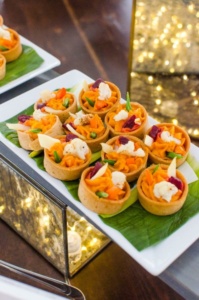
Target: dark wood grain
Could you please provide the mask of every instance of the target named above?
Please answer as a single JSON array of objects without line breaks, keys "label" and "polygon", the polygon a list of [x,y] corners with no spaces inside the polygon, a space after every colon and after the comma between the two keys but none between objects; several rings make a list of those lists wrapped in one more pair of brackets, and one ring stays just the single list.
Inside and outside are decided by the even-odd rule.
[{"label": "dark wood grain", "polygon": [[[16,30],[22,35],[52,54],[61,60],[61,65],[54,69],[61,74],[73,69],[77,69],[94,78],[102,77],[115,83],[120,87],[123,97],[126,93],[128,72],[128,60],[131,14],[132,1],[128,0],[111,0],[107,1],[101,0],[90,1],[80,0],[43,0],[39,1],[31,0],[5,0],[0,2],[0,12],[4,18],[5,23]],[[87,300],[123,300],[142,299],[181,300],[180,296],[157,277],[152,276],[119,247],[114,243],[112,243],[77,274],[71,279],[71,283],[81,289],[85,294]],[[63,279],[62,275],[27,243],[2,221],[0,221],[0,258],[25,268],[59,279]],[[1,274],[20,280],[24,279],[15,276],[7,271],[0,269]],[[29,281],[29,284],[37,285]]]}]

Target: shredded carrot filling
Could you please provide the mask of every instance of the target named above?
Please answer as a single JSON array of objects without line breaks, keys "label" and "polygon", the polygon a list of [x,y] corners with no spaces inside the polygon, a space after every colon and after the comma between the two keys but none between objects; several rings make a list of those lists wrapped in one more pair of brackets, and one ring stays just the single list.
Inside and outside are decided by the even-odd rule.
[{"label": "shredded carrot filling", "polygon": [[[25,133],[28,133],[33,140],[37,138],[37,133],[44,133],[50,129],[55,124],[56,120],[56,116],[54,115],[47,115],[40,120],[41,121],[36,120],[33,118],[31,118],[25,121],[23,124],[30,127],[30,129]],[[34,131],[38,131],[39,132],[34,132]]]},{"label": "shredded carrot filling", "polygon": [[55,143],[48,151],[47,149],[48,154],[51,159],[51,160],[55,162],[55,151],[58,158],[59,156],[60,162],[58,163],[57,164],[63,167],[68,167],[68,168],[72,167],[76,167],[80,166],[85,163],[88,159],[88,155],[87,154],[85,160],[81,159],[78,157],[69,153],[65,155],[63,154],[64,148],[67,143],[68,142],[62,142],[61,140],[61,143]]},{"label": "shredded carrot filling", "polygon": [[[93,89],[91,86],[89,90],[84,92],[82,96],[82,102],[84,107],[92,111],[103,111],[109,109],[118,101],[117,92],[113,90],[111,92],[111,97],[107,99],[103,100],[98,100],[99,94],[99,89],[97,88]],[[90,99],[90,102],[93,102],[93,107],[89,102]]]},{"label": "shredded carrot filling", "polygon": [[168,126],[161,125],[157,126],[162,130],[160,131],[169,131],[172,136],[180,140],[180,144],[176,144],[174,141],[168,142],[163,141],[160,136],[159,133],[156,139],[152,144],[150,148],[150,151],[155,155],[163,159],[167,157],[167,152],[174,152],[183,156],[186,154],[186,147],[185,142],[186,144],[186,138],[184,137],[182,132],[178,130],[175,126]]},{"label": "shredded carrot filling", "polygon": [[125,195],[125,190],[123,190],[115,186],[112,181],[111,176],[111,172],[108,168],[105,173],[102,176],[92,180],[92,179],[89,178],[89,173],[88,176],[85,180],[85,181],[88,186],[94,193],[98,192],[98,191],[107,193],[108,195],[107,199],[115,200],[119,200],[123,198]]},{"label": "shredded carrot filling", "polygon": [[[114,151],[113,152],[107,153],[104,154],[105,159],[111,160],[115,160],[114,168],[119,171],[126,173],[132,172],[137,170],[143,165],[144,161],[144,157],[132,156],[126,154],[118,153]],[[135,151],[139,148],[141,148],[141,145],[137,142],[134,143],[135,147]],[[116,149],[116,148],[118,145],[118,138],[112,146]]]},{"label": "shredded carrot filling", "polygon": [[129,111],[128,112],[128,118],[124,120],[116,121],[114,119],[115,116],[122,110],[128,111],[126,109],[126,104],[120,104],[115,111],[112,111],[108,113],[108,124],[112,127],[114,131],[119,132],[130,132],[135,130],[139,128],[141,126],[137,124],[136,124],[132,127],[134,128],[125,128],[124,125],[127,120],[128,119],[133,116],[140,119],[141,125],[145,119],[144,111],[139,107],[133,104],[131,104],[132,109]]},{"label": "shredded carrot filling", "polygon": [[[162,169],[160,165],[157,170],[153,173],[153,170],[146,169],[144,172],[144,175],[141,182],[141,188],[143,192],[145,195],[146,196],[152,200],[159,202],[165,202],[165,200],[164,199],[155,197],[154,192],[153,194],[154,185],[162,181],[168,181],[169,178],[167,174],[167,170]],[[174,195],[172,197],[170,202],[178,201],[181,196],[182,192],[181,190],[177,190],[179,191]]]},{"label": "shredded carrot filling", "polygon": [[[87,124],[77,125],[75,127],[74,123],[73,126],[78,133],[82,135],[87,139],[89,140],[92,139],[91,134],[91,133],[95,133],[96,135],[95,139],[96,138],[101,137],[104,133],[105,132],[105,128],[104,124],[101,119],[97,114],[94,114],[92,118],[89,120]],[[71,115],[67,120],[67,124],[75,122],[74,121],[74,119]]]},{"label": "shredded carrot filling", "polygon": [[14,33],[10,31],[11,40],[5,39],[4,38],[0,38],[0,46],[7,48],[4,50],[5,49],[0,49],[0,52],[4,52],[4,51],[12,49],[16,44],[17,42],[17,40],[14,34],[12,34]]},{"label": "shredded carrot filling", "polygon": [[[55,95],[56,96],[46,101],[46,106],[51,108],[55,110],[60,110],[64,111],[65,110],[73,104],[74,100],[74,98],[72,94],[68,93],[66,89],[64,87],[53,92]],[[45,107],[44,107],[40,109],[42,110],[41,111],[45,112]],[[40,99],[39,98],[38,103],[42,103],[42,100]],[[67,102],[67,106],[66,104]]]}]

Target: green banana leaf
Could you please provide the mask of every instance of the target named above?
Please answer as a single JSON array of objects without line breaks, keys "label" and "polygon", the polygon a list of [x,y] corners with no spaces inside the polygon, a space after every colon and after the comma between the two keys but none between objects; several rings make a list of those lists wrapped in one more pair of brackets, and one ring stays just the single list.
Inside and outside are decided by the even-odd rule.
[{"label": "green banana leaf", "polygon": [[[185,203],[181,210],[173,215],[167,216],[155,216],[144,210],[137,199],[137,189],[134,182],[132,185],[132,190],[131,195],[125,207],[116,215],[100,215],[101,220],[107,225],[115,229],[119,232],[139,251],[156,244],[166,238],[178,229],[192,217],[199,212],[199,180],[198,180],[189,184],[189,192]],[[6,123],[17,123],[17,116],[15,116],[4,122],[0,123],[0,131],[6,138],[19,147],[20,147],[16,132],[7,128]],[[77,191],[78,191],[79,179],[71,182],[67,182],[63,181],[63,183],[75,200],[79,201]],[[199,178],[199,162],[197,162],[195,158],[189,155],[187,161]],[[37,155],[32,157],[40,169],[45,170],[43,164],[43,151]],[[33,112],[33,105],[20,113],[21,114],[27,114],[31,115]],[[93,156],[93,162],[100,158],[100,151]]]},{"label": "green banana leaf", "polygon": [[44,62],[43,58],[40,57],[34,49],[29,46],[23,45],[22,46],[22,53],[19,58],[12,62],[7,63],[6,66],[6,73],[5,77],[1,80],[0,81],[0,87],[11,82],[11,81],[15,80],[24,75],[36,69]]}]

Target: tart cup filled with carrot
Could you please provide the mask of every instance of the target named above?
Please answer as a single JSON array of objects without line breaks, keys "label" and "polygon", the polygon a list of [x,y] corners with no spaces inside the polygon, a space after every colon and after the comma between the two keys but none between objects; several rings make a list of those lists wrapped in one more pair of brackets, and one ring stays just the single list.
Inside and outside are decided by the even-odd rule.
[{"label": "tart cup filled with carrot", "polygon": [[103,81],[102,79],[99,79],[94,82],[90,84],[85,84],[84,88],[79,94],[79,102],[80,106],[85,113],[95,113],[99,115],[103,120],[106,114],[110,109],[118,104],[121,98],[121,94],[120,90],[116,85],[111,82],[107,81]]},{"label": "tart cup filled with carrot", "polygon": [[21,55],[22,51],[22,47],[19,34],[14,30],[10,28],[5,27],[3,24],[3,19],[4,18],[0,17],[0,52],[5,58],[7,63],[15,60]]},{"label": "tart cup filled with carrot", "polygon": [[148,116],[146,111],[144,107],[140,104],[135,102],[131,102],[130,99],[128,92],[127,95],[127,99],[126,103],[119,104],[106,114],[105,119],[105,123],[109,129],[110,131],[110,135],[111,137],[119,135],[126,135],[135,136],[139,138],[143,138],[144,134],[145,133],[148,120]]},{"label": "tart cup filled with carrot", "polygon": [[86,114],[81,110],[75,114],[70,113],[70,117],[67,119],[63,125],[64,130],[68,133],[72,133],[86,142],[93,153],[101,150],[101,144],[99,144],[105,142],[108,140],[109,132],[108,128],[104,125],[104,123],[100,117],[96,114]]},{"label": "tart cup filled with carrot", "polygon": [[169,215],[173,214],[180,210],[184,204],[188,193],[188,185],[186,180],[182,173],[176,169],[176,158],[174,158],[170,165],[163,165],[161,164],[157,165],[153,164],[148,168],[143,171],[139,178],[137,182],[138,196],[140,203],[146,210],[153,214],[162,216]]},{"label": "tart cup filled with carrot", "polygon": [[113,171],[118,171],[123,172],[126,176],[126,181],[131,182],[137,179],[142,171],[146,168],[148,156],[148,152],[147,148],[141,140],[135,137],[129,136],[115,136],[107,141],[106,143],[102,143],[101,159],[105,164],[106,162],[109,164],[109,168]]},{"label": "tart cup filled with carrot", "polygon": [[38,133],[42,133],[51,136],[55,136],[59,135],[64,134],[63,127],[62,129],[62,124],[57,116],[43,113],[39,110],[35,110],[32,116],[26,115],[21,115],[18,117],[18,121],[20,121],[16,124],[8,123],[6,124],[9,129],[16,130],[18,135],[19,142],[21,147],[26,150],[37,151],[42,150],[42,148],[39,142],[38,137]]},{"label": "tart cup filled with carrot", "polygon": [[151,162],[156,164],[160,163],[161,164],[170,164],[173,158],[175,157],[177,158],[176,163],[178,168],[186,159],[188,155],[190,147],[190,140],[189,136],[185,130],[178,126],[171,123],[160,123],[155,125],[154,125],[148,129],[144,138],[144,144],[148,147],[149,151],[149,157]]},{"label": "tart cup filled with carrot", "polygon": [[41,109],[42,112],[57,115],[62,123],[64,123],[67,118],[69,117],[69,113],[75,113],[77,110],[77,102],[75,97],[73,93],[68,92],[66,88],[62,88],[52,91],[48,90],[44,90],[40,93],[40,97],[38,101],[34,104],[34,109]]},{"label": "tart cup filled with carrot", "polygon": [[74,180],[80,178],[81,174],[84,169],[88,167],[91,161],[91,157],[92,153],[88,146],[85,142],[78,138],[65,135],[54,138],[41,134],[38,135],[40,144],[44,150],[44,166],[46,170],[51,176],[60,180],[69,181]]},{"label": "tart cup filled with carrot", "polygon": [[78,190],[78,195],[81,202],[86,207],[90,210],[99,214],[113,214],[119,212],[122,208],[128,199],[130,195],[130,187],[127,181],[124,173],[116,171],[112,172],[109,167],[107,163],[103,165],[99,161],[93,166],[85,169],[81,176],[80,182]]},{"label": "tart cup filled with carrot", "polygon": [[6,73],[6,60],[4,56],[0,54],[0,80],[1,80],[5,77]]}]

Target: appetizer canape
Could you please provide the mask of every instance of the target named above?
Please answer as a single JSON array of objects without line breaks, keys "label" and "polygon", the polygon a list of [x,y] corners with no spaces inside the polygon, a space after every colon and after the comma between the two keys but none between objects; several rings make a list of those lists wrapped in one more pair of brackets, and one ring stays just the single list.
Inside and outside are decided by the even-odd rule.
[{"label": "appetizer canape", "polygon": [[156,164],[160,163],[161,164],[170,164],[171,160],[175,157],[177,158],[176,163],[177,163],[177,167],[181,165],[186,159],[190,148],[190,140],[189,136],[186,131],[181,128],[180,127],[170,123],[161,123],[154,125],[148,129],[144,138],[144,144],[148,147],[149,151],[149,157],[151,161]]},{"label": "appetizer canape", "polygon": [[88,85],[84,84],[84,88],[83,89],[79,94],[79,102],[80,106],[85,113],[94,113],[98,114],[103,120],[108,111],[113,107],[118,104],[121,98],[121,93],[119,89],[116,85],[112,83],[107,81],[103,81],[102,79],[98,79],[93,83]]},{"label": "appetizer canape", "polygon": [[112,138],[105,143],[100,144],[102,145],[101,158],[103,162],[107,162],[109,164],[109,168],[113,171],[118,171],[123,172],[126,176],[126,181],[130,182],[138,178],[140,174],[146,167],[148,156],[148,148],[144,145],[142,141],[135,137],[127,136],[117,136]]},{"label": "appetizer canape", "polygon": [[105,123],[109,129],[110,131],[110,136],[112,137],[118,135],[128,135],[135,136],[139,138],[143,138],[146,129],[148,118],[148,117],[147,113],[145,109],[141,104],[134,102],[130,102],[130,99],[128,93],[127,95],[127,99],[126,103],[120,104],[115,107],[108,112],[105,117]]},{"label": "appetizer canape", "polygon": [[112,172],[108,166],[108,163],[104,164],[104,165],[99,162],[96,162],[95,166],[85,169],[81,176],[80,182],[78,190],[78,195],[80,200],[84,206],[93,211],[99,214],[113,214],[119,212],[122,208],[125,203],[128,199],[130,195],[130,187],[127,181],[124,173],[117,171]]},{"label": "appetizer canape", "polygon": [[0,80],[4,78],[6,74],[6,60],[4,56],[0,54]]},{"label": "appetizer canape", "polygon": [[54,138],[47,136],[43,134],[38,134],[39,141],[42,148],[44,148],[44,165],[46,172],[55,178],[60,180],[69,181],[74,180],[80,178],[82,171],[87,167],[88,167],[91,161],[91,151],[86,143],[80,139],[75,137],[71,135],[65,135]]},{"label": "appetizer canape", "polygon": [[7,63],[15,60],[19,57],[22,52],[22,47],[18,33],[14,30],[10,28],[5,27],[3,24],[3,19],[0,15],[0,52],[5,58]]},{"label": "appetizer canape", "polygon": [[53,115],[47,114],[42,113],[41,110],[35,110],[33,114],[34,115],[28,116],[30,115],[21,115],[18,117],[18,121],[20,121],[16,124],[8,123],[6,124],[9,129],[12,129],[17,131],[19,142],[22,148],[26,150],[32,150],[37,151],[42,149],[39,142],[38,137],[38,133],[44,133],[47,135],[51,136],[55,136],[60,135],[64,133],[62,126],[62,124],[57,116]]},{"label": "appetizer canape", "polygon": [[47,90],[43,90],[40,94],[40,99],[35,103],[34,108],[35,109],[41,109],[41,111],[47,113],[57,115],[62,123],[64,123],[67,118],[69,117],[69,113],[75,113],[77,110],[77,102],[75,96],[71,93],[66,90],[66,88],[61,88],[53,91]]},{"label": "appetizer canape", "polygon": [[66,133],[70,132],[74,134],[78,137],[85,141],[88,145],[92,152],[97,152],[101,150],[101,146],[100,143],[106,142],[108,138],[109,134],[109,130],[105,126],[103,122],[100,117],[96,114],[86,114],[81,110],[75,114],[70,113],[70,117],[67,119],[63,125],[63,127],[66,131]]},{"label": "appetizer canape", "polygon": [[170,165],[163,165],[161,164],[157,165],[153,164],[148,168],[143,171],[139,178],[137,182],[138,198],[142,206],[148,211],[153,214],[158,215],[169,215],[174,213],[178,211],[183,205],[186,199],[188,192],[188,186],[187,182],[185,178],[180,171],[176,170],[176,158],[174,158]]}]

